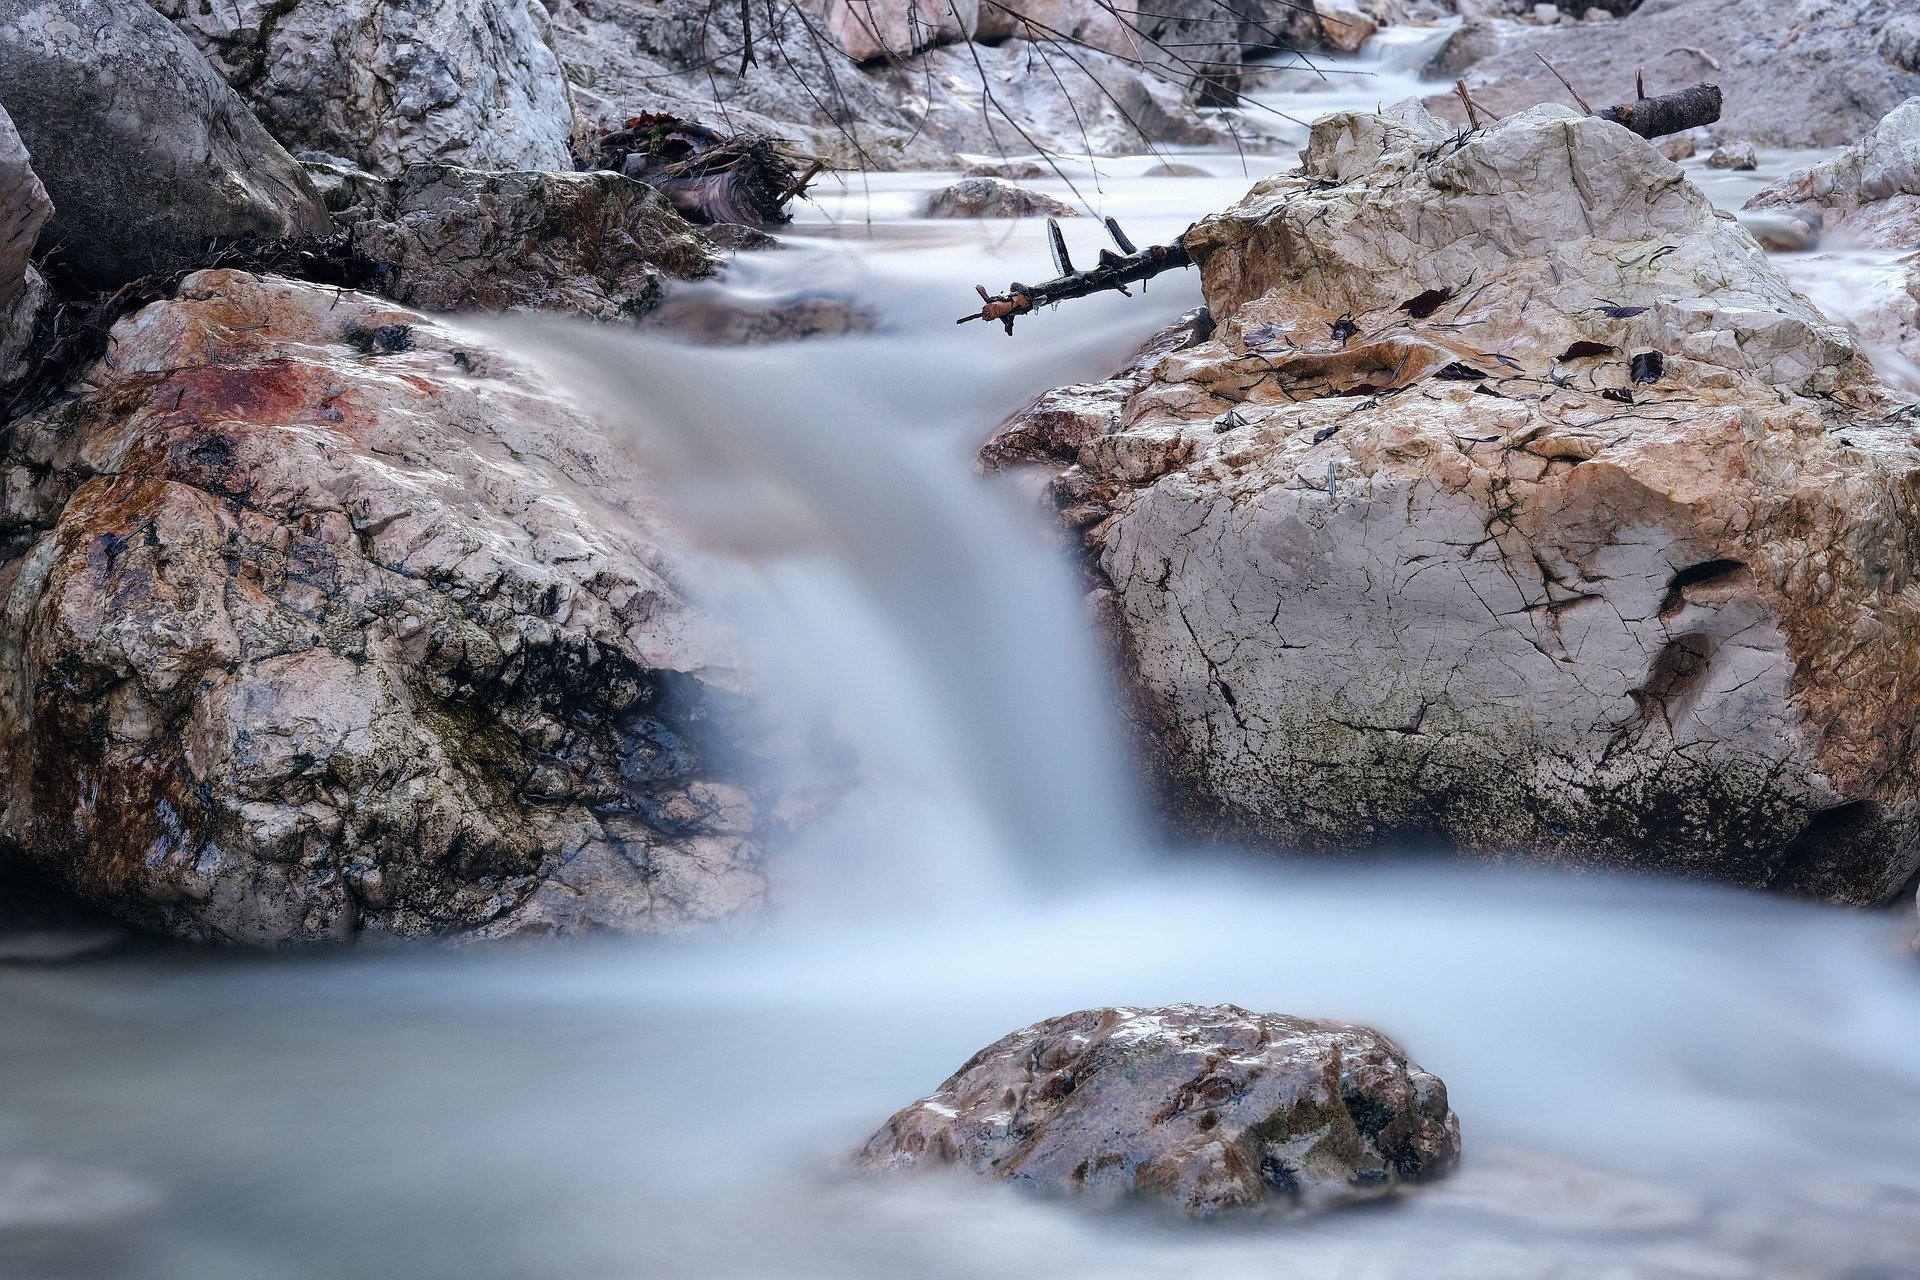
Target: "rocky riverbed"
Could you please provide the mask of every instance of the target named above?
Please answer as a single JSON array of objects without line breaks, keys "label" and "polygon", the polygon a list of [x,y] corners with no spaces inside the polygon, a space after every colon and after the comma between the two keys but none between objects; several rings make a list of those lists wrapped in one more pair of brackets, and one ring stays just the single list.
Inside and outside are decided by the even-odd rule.
[{"label": "rocky riverbed", "polygon": [[[1305,6],[555,3],[139,5],[125,0],[0,0],[0,1020],[0,1272],[171,1277],[1099,1274],[1763,1277],[1902,1275],[1920,1249],[1910,737],[1914,448],[1909,26],[1895,5],[1321,1]],[[1083,265],[1110,236],[1185,247],[1199,268],[997,326],[953,325],[981,286],[1051,275],[1044,211]],[[1718,78],[1727,116],[1655,146],[1579,110],[1539,53],[1602,106],[1644,60],[1651,90]],[[1414,104],[1460,75],[1487,118],[1468,131]],[[418,946],[561,936],[572,948]]]}]

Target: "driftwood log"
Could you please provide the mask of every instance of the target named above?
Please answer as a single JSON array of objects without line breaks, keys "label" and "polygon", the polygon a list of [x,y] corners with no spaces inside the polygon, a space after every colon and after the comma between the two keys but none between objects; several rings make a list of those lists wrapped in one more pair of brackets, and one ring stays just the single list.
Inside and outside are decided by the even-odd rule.
[{"label": "driftwood log", "polygon": [[1610,107],[1595,113],[1602,118],[1622,125],[1643,138],[1652,139],[1717,122],[1722,113],[1722,92],[1717,84],[1701,83],[1667,94],[1651,97],[1642,97],[1631,103]]},{"label": "driftwood log", "polygon": [[[1127,287],[1168,271],[1193,265],[1181,236],[1168,245],[1137,249],[1111,217],[1105,223],[1120,253],[1102,249],[1097,266],[1077,271],[1069,258],[1058,222],[1049,219],[1049,240],[1058,277],[1037,285],[1011,284],[1006,291],[993,295],[983,286],[975,286],[983,302],[979,311],[959,318],[956,323],[999,320],[1011,336],[1015,319],[1040,307],[1112,289],[1131,296]],[[1652,97],[1640,96],[1635,102],[1593,111],[1575,94],[1583,110],[1625,127],[1647,140],[1717,122],[1722,110],[1722,92],[1716,84],[1702,83],[1668,94]],[[1460,84],[1459,89],[1474,128],[1478,127],[1476,106]]]},{"label": "driftwood log", "polygon": [[654,186],[690,221],[709,224],[779,225],[791,220],[786,207],[822,169],[822,162],[791,150],[782,140],[751,134],[728,135],[675,115],[656,113],[630,118],[622,129],[603,135],[598,141],[598,164]]}]

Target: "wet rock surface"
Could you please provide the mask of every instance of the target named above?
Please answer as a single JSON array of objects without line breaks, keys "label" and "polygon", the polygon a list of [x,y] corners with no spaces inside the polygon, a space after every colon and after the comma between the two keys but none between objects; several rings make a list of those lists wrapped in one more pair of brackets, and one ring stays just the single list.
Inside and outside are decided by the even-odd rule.
[{"label": "wet rock surface", "polygon": [[925,210],[926,216],[933,218],[980,218],[1079,217],[1078,211],[1054,197],[1017,187],[993,178],[968,178],[932,193],[928,199]]},{"label": "wet rock surface", "polygon": [[1445,1086],[1377,1032],[1347,1024],[1255,1013],[1230,1005],[1208,1007],[1184,1004],[1152,1009],[1090,1009],[1034,1024],[981,1050],[933,1094],[893,1116],[856,1157],[862,1168],[890,1174],[957,1168],[1038,1189],[1111,1202],[1132,1199],[1161,1203],[1198,1218],[1251,1209],[1302,1213],[1385,1196],[1448,1173],[1459,1157],[1459,1121],[1448,1108]]},{"label": "wet rock surface", "polygon": [[1916,669],[1911,593],[1916,452],[1910,410],[1889,397],[1841,330],[1794,293],[1746,232],[1721,217],[1673,165],[1623,128],[1543,106],[1464,138],[1411,106],[1384,116],[1338,115],[1315,127],[1302,173],[1263,180],[1241,204],[1188,233],[1218,334],[1160,358],[1137,389],[1107,388],[1111,427],[1081,444],[1052,484],[1066,519],[1084,535],[1176,807],[1195,825],[1296,846],[1350,848],[1419,835],[1483,853],[1670,870],[1859,903],[1887,900],[1920,862],[1913,826],[1916,781],[1904,747]]},{"label": "wet rock surface", "polygon": [[666,281],[698,279],[715,273],[721,259],[653,187],[615,173],[482,172],[442,165],[415,165],[396,181],[366,190],[366,202],[340,215],[352,229],[354,250],[377,271],[380,292],[407,305],[440,312],[529,310],[556,311],[606,321],[635,319],[659,304]]},{"label": "wet rock surface", "polygon": [[[1920,70],[1889,56],[1906,28],[1905,6],[1878,0],[1648,0],[1620,21],[1550,26],[1468,67],[1450,63],[1450,74],[1464,69],[1472,96],[1490,110],[1503,115],[1542,103],[1570,103],[1567,92],[1538,59],[1544,55],[1594,107],[1633,100],[1636,73],[1644,72],[1649,94],[1662,93],[1704,80],[1718,83],[1724,91],[1723,132],[1766,146],[1838,146],[1857,140],[1884,114],[1920,90]],[[1451,120],[1463,118],[1456,99],[1437,95],[1428,106]]]},{"label": "wet rock surface", "polygon": [[30,259],[41,229],[53,211],[44,188],[32,169],[27,152],[4,109],[0,109],[0,385],[20,373],[19,360],[31,336],[34,318],[45,296],[45,285]]},{"label": "wet rock surface", "polygon": [[545,382],[472,337],[361,294],[228,271],[208,271],[115,327],[112,360],[93,367],[72,401],[11,424],[6,442],[0,741],[7,775],[0,805],[0,870],[68,891],[129,923],[186,937],[270,945],[382,935],[566,933],[592,929],[666,930],[736,918],[758,908],[766,801],[737,780],[751,748],[752,698],[733,669],[729,636],[684,597],[685,562],[622,450]]},{"label": "wet rock surface", "polygon": [[1796,216],[1844,242],[1873,248],[1920,249],[1920,96],[1889,112],[1867,135],[1831,159],[1792,174],[1753,196],[1746,208]]},{"label": "wet rock surface", "polygon": [[396,176],[410,163],[432,162],[481,169],[569,170],[573,113],[560,63],[548,42],[545,8],[519,0],[415,0],[401,5],[375,0],[247,0],[211,5],[192,0],[159,0],[154,6],[172,20],[241,94],[275,136],[292,148],[334,152],[384,176]]},{"label": "wet rock surface", "polygon": [[93,289],[109,290],[129,280],[188,260],[218,242],[324,235],[330,229],[325,209],[305,174],[183,36],[141,0],[0,0],[0,98],[55,209],[39,236],[39,252],[52,271]]}]

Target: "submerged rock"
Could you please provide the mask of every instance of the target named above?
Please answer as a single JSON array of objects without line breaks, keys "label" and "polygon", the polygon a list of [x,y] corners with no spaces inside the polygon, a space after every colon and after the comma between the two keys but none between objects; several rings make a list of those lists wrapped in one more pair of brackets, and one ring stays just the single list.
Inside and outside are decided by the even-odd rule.
[{"label": "submerged rock", "polygon": [[31,335],[34,319],[45,297],[45,285],[30,259],[40,231],[53,211],[44,188],[33,171],[28,154],[4,109],[0,109],[0,384],[4,384],[20,371],[18,365]]},{"label": "submerged rock", "polygon": [[769,800],[741,776],[759,749],[753,698],[734,669],[730,636],[685,597],[687,562],[622,450],[548,383],[470,336],[356,292],[212,270],[115,326],[111,360],[94,365],[75,400],[9,426],[0,548],[0,870],[70,892],[130,923],[187,937],[269,945],[381,935],[567,933],[590,929],[670,930],[752,913],[763,894],[757,859]]},{"label": "submerged rock", "polygon": [[526,310],[558,311],[603,320],[635,319],[659,303],[665,279],[687,280],[712,275],[721,260],[653,187],[615,173],[480,172],[443,165],[415,165],[387,190],[375,193],[367,216],[353,224],[355,252],[381,267],[380,291],[408,305],[440,312]]},{"label": "submerged rock", "polygon": [[1197,826],[1299,846],[1349,848],[1434,835],[1480,853],[1664,869],[1859,903],[1885,901],[1920,864],[1914,823],[1920,786],[1906,742],[1920,692],[1915,433],[1841,330],[1795,293],[1753,241],[1649,146],[1620,127],[1549,105],[1464,137],[1419,110],[1335,116],[1315,126],[1301,173],[1264,179],[1241,204],[1187,233],[1218,332],[1114,386],[1114,425],[1081,445],[1054,490],[1085,536],[1175,804]]},{"label": "submerged rock", "polygon": [[1043,1190],[1115,1201],[1132,1197],[1162,1203],[1199,1218],[1236,1210],[1313,1211],[1385,1196],[1447,1173],[1459,1159],[1459,1122],[1449,1108],[1445,1086],[1377,1032],[1353,1025],[1250,1012],[1239,1007],[1180,1004],[1154,1009],[1089,1009],[1035,1024],[985,1047],[928,1097],[894,1115],[856,1157],[864,1168],[892,1174],[957,1168]]},{"label": "submerged rock", "polygon": [[[1920,68],[1901,64],[1885,52],[1901,39],[1903,6],[1880,0],[1657,0],[1637,7],[1621,21],[1553,26],[1470,67],[1465,78],[1476,101],[1502,116],[1541,103],[1569,103],[1567,92],[1539,60],[1542,55],[1594,106],[1632,101],[1637,75],[1643,72],[1649,93],[1662,93],[1704,80],[1720,84],[1725,96],[1721,131],[1765,146],[1814,147],[1844,145],[1861,136],[1885,113],[1920,90]],[[1450,119],[1462,118],[1458,100],[1439,95],[1428,106]]]},{"label": "submerged rock", "polygon": [[141,0],[0,0],[0,97],[54,205],[53,216],[41,232],[39,254],[58,272],[94,289],[108,290],[137,277],[189,260],[219,242],[323,235],[330,229],[327,213],[306,175],[183,36]]},{"label": "submerged rock", "polygon": [[1080,216],[1077,210],[1054,197],[1016,187],[994,178],[967,178],[930,194],[925,209],[926,216],[933,218],[980,218],[1073,217]]},{"label": "submerged rock", "polygon": [[436,162],[480,169],[570,170],[573,114],[561,65],[547,41],[545,9],[522,0],[283,0],[155,0],[155,7],[174,21],[253,107],[267,127],[288,146],[333,152],[385,176],[396,176],[410,163]]}]

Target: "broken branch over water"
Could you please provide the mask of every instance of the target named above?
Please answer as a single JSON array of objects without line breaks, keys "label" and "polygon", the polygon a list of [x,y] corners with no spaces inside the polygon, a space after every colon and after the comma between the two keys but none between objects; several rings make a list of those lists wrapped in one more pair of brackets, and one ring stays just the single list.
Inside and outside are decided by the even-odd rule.
[{"label": "broken branch over water", "polygon": [[1000,321],[1009,335],[1013,332],[1015,318],[1043,306],[1111,289],[1131,297],[1128,285],[1143,282],[1166,271],[1189,267],[1193,263],[1184,245],[1184,237],[1178,237],[1169,245],[1137,248],[1110,216],[1104,223],[1120,253],[1102,248],[1097,265],[1083,271],[1073,268],[1058,221],[1049,218],[1049,240],[1058,277],[1033,286],[1013,282],[1004,293],[990,294],[984,286],[975,286],[984,304],[979,312],[958,318],[956,324],[975,320]]}]

